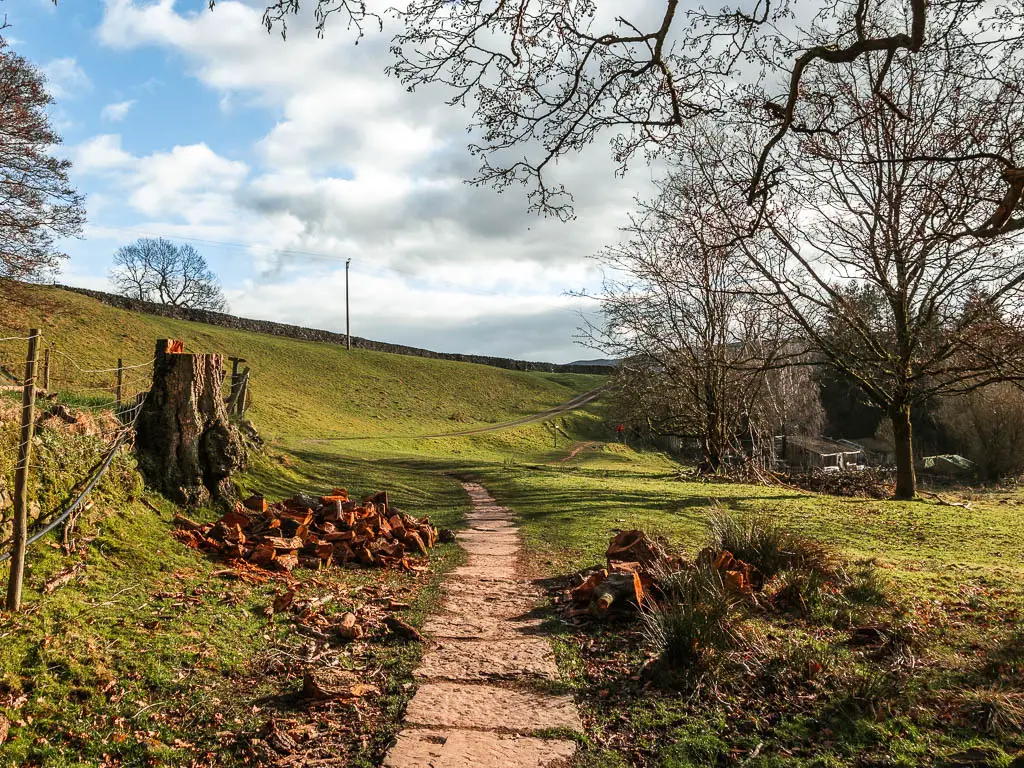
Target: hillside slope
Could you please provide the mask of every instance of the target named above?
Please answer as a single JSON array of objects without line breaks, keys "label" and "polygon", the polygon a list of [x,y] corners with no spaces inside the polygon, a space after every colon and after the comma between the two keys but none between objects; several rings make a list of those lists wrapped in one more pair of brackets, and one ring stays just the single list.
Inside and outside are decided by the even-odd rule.
[{"label": "hillside slope", "polygon": [[[47,287],[5,283],[0,286],[0,336],[22,336],[29,327],[40,327],[47,342],[72,355],[82,367],[110,368],[120,356],[128,364],[151,360],[156,338],[182,338],[190,351],[216,352],[243,357],[252,370],[253,422],[269,437],[288,441],[321,437],[403,435],[415,433],[445,433],[514,419],[552,408],[604,382],[603,376],[509,371],[481,365],[357,350],[348,351],[336,345],[295,340],[124,311],[85,296]],[[20,344],[7,350],[9,359],[23,353]]]},{"label": "hillside slope", "polygon": [[[412,605],[404,616],[417,625],[436,600],[434,590],[444,571],[458,563],[458,548],[448,543],[431,551],[429,572],[338,570],[238,580],[218,562],[172,539],[174,507],[144,490],[128,454],[92,496],[93,506],[79,521],[69,552],[59,550],[57,533],[29,549],[24,613],[11,618],[0,653],[0,746],[0,765],[252,765],[252,748],[279,717],[294,718],[292,702],[302,684],[301,641],[292,614],[268,615],[267,608],[286,587],[327,602],[323,611],[330,620],[348,610],[373,618],[394,598]],[[31,326],[82,369],[104,369],[97,373],[75,372],[75,394],[92,409],[104,407],[95,387],[110,387],[117,358],[143,367],[131,370],[133,383],[145,377],[157,338],[181,338],[189,351],[209,351],[244,357],[252,370],[253,404],[248,414],[269,444],[266,453],[251,456],[250,470],[235,478],[240,490],[278,498],[345,485],[357,496],[386,488],[399,508],[445,527],[458,526],[467,502],[454,473],[469,455],[499,462],[552,444],[541,423],[473,437],[408,440],[405,435],[448,434],[543,413],[606,381],[600,376],[512,371],[474,364],[364,351],[127,312],[84,296],[46,287],[0,284],[0,337],[22,337]],[[393,642],[372,622],[357,657],[345,661],[378,686],[380,695],[360,705],[360,718],[331,731],[331,751],[353,767],[378,764],[411,692],[411,672],[421,649]],[[45,468],[40,513],[51,513],[76,477],[55,484],[54,476],[79,473]],[[13,466],[18,392],[11,392],[0,436],[7,435],[4,469]],[[0,353],[11,371],[18,372],[26,342],[15,339],[0,344]],[[53,354],[53,390],[61,390],[73,363]],[[217,517],[212,509],[188,512],[203,520]]]}]

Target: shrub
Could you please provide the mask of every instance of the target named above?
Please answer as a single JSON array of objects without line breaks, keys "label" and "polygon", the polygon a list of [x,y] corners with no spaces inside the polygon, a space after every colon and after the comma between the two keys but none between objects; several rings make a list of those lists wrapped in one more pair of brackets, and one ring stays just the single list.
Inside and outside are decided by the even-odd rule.
[{"label": "shrub", "polygon": [[715,551],[726,550],[739,559],[754,566],[767,579],[785,570],[792,569],[815,570],[828,574],[835,570],[835,556],[827,546],[816,541],[801,536],[783,527],[772,517],[762,514],[743,514],[739,515],[720,512],[712,515],[708,521],[709,533],[708,546]]},{"label": "shrub", "polygon": [[661,574],[658,578],[658,586],[665,597],[660,605],[644,612],[644,631],[648,640],[658,651],[663,662],[674,665],[690,664],[705,667],[712,662],[716,652],[731,647],[735,641],[732,613],[739,600],[727,590],[719,571],[710,565],[702,565],[689,570]]},{"label": "shrub", "polygon": [[830,581],[820,571],[787,570],[779,573],[773,581],[765,587],[766,596],[770,604],[778,609],[796,611],[806,616],[819,615],[827,608],[832,593]]}]

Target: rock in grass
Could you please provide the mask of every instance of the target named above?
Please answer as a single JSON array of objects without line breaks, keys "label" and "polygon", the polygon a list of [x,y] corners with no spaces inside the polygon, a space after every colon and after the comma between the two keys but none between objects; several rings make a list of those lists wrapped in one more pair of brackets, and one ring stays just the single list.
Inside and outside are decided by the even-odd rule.
[{"label": "rock in grass", "polygon": [[394,634],[404,639],[412,641],[423,642],[424,638],[415,628],[398,618],[393,616],[389,616],[384,619],[385,626]]}]

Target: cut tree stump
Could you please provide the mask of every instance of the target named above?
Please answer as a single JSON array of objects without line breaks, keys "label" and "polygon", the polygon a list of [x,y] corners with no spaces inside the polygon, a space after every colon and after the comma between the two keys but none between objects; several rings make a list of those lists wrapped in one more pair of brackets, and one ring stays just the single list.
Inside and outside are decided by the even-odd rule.
[{"label": "cut tree stump", "polygon": [[222,355],[216,354],[184,354],[182,343],[172,340],[159,340],[156,349],[152,387],[143,404],[137,423],[136,450],[141,468],[148,482],[177,503],[192,506],[199,505],[211,498],[216,500],[231,499],[230,475],[245,466],[246,455],[238,430],[229,420],[221,390],[224,375]]}]

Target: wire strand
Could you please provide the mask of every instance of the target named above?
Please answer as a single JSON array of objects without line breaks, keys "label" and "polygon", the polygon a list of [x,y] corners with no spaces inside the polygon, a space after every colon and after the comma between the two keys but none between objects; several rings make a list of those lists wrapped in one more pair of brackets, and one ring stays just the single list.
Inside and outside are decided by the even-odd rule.
[{"label": "wire strand", "polygon": [[130,365],[125,365],[118,367],[99,369],[89,369],[83,368],[69,355],[56,348],[52,348],[54,353],[70,361],[73,366],[81,373],[107,373],[146,367],[152,365],[155,361],[155,357],[147,362]]}]

